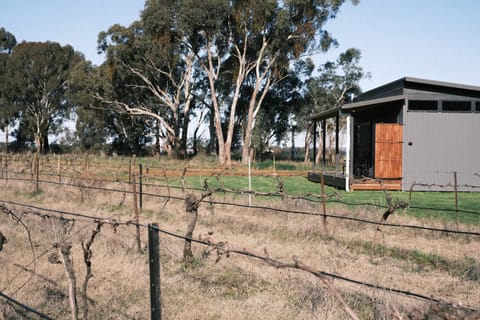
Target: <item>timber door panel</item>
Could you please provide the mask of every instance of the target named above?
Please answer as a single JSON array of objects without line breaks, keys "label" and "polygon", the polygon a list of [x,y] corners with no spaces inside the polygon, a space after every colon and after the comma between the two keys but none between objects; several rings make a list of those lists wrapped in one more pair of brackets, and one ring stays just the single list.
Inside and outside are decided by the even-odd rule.
[{"label": "timber door panel", "polygon": [[377,123],[375,127],[375,145],[374,170],[375,178],[388,179],[400,179],[402,176],[402,160],[403,128],[401,124]]}]

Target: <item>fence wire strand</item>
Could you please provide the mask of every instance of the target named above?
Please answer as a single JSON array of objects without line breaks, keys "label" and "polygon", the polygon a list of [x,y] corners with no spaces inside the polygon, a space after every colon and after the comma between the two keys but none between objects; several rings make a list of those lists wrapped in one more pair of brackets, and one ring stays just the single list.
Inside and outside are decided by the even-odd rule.
[{"label": "fence wire strand", "polygon": [[15,305],[20,307],[25,310],[38,316],[42,319],[49,320],[53,320],[53,318],[52,318],[47,315],[32,308],[25,304],[20,302],[13,298],[7,295],[0,291],[0,297]]},{"label": "fence wire strand", "polygon": [[[44,208],[20,203],[5,201],[0,201],[0,203],[6,203],[12,205],[19,206],[54,213],[58,213],[62,215],[66,215],[89,220],[95,223],[99,223],[100,222],[117,226],[121,225],[132,226],[137,226],[144,229],[153,228],[157,231],[165,235],[176,238],[180,240],[187,240],[197,244],[209,247],[213,247],[218,246],[218,243],[212,243],[212,242],[185,236],[164,229],[159,227],[141,223],[137,223],[133,221],[123,222],[101,218],[94,216]],[[403,295],[411,298],[418,299],[435,303],[444,303],[448,305],[455,305],[452,303],[448,303],[436,298],[413,292],[407,290],[397,289],[392,287],[388,287],[346,277],[341,275],[315,270],[316,274],[333,279],[335,279],[354,284],[364,286],[369,288]],[[235,250],[229,250],[227,252],[262,260],[262,256],[254,254],[245,249]],[[58,216],[45,214],[41,214],[30,211],[26,211],[25,214],[29,214],[40,217],[45,217],[61,219],[63,216]],[[476,311],[476,309],[469,307],[464,307],[471,311]],[[46,319],[51,319],[47,317]]]}]

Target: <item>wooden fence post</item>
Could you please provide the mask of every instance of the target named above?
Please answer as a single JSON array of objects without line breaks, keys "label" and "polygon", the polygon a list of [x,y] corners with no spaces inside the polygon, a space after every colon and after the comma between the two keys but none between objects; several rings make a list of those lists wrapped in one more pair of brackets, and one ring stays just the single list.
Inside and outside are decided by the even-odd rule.
[{"label": "wooden fence post", "polygon": [[414,188],[416,184],[416,181],[414,181],[410,188],[409,197],[409,202],[411,202],[412,194]]},{"label": "wooden fence post", "polygon": [[158,227],[158,223],[148,224],[149,261],[150,279],[150,291],[151,313],[151,320],[161,320],[162,316],[161,305],[161,298],[160,275],[160,254],[159,249],[160,245]]},{"label": "wooden fence post", "polygon": [[251,170],[251,159],[249,155],[248,160],[248,187],[249,195],[248,193],[249,204],[250,208],[252,205],[252,192],[251,194],[252,188]]},{"label": "wooden fence post", "polygon": [[322,199],[323,217],[323,225],[326,232],[327,229],[327,225],[326,206],[326,199],[324,187],[324,172],[322,168],[321,175],[321,185]]},{"label": "wooden fence post", "polygon": [[132,171],[132,159],[129,159],[128,170],[128,175],[129,183],[131,183]]},{"label": "wooden fence post", "polygon": [[58,182],[61,183],[61,155],[57,155],[57,168]]},{"label": "wooden fence post", "polygon": [[5,179],[8,183],[8,145],[9,141],[8,139],[9,133],[9,129],[8,125],[6,125],[5,130],[5,165],[4,163],[5,171]]},{"label": "wooden fence post", "polygon": [[[136,243],[138,252],[141,252],[141,244],[140,233],[139,218],[139,214],[137,198],[136,186],[135,173],[135,169],[131,170],[130,168],[131,176],[131,180],[133,196],[134,216],[136,224]],[[134,168],[135,165],[135,156],[134,154],[132,164]]]},{"label": "wooden fence post", "polygon": [[40,168],[39,161],[39,152],[37,151],[34,156],[34,168],[36,184],[36,191],[38,194],[39,190],[39,166]]}]

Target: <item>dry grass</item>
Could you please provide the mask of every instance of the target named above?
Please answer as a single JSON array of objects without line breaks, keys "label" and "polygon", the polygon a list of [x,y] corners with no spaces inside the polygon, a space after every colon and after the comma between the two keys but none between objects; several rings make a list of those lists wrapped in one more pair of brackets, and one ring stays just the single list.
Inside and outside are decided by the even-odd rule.
[{"label": "dry grass", "polygon": [[[324,230],[321,217],[283,214],[253,209],[216,205],[212,208],[205,202],[199,208],[199,220],[193,237],[213,233],[212,240],[228,242],[231,247],[246,248],[262,253],[266,247],[271,257],[285,262],[292,261],[293,256],[312,268],[375,284],[410,291],[460,305],[480,307],[480,242],[478,238],[396,228],[383,228],[378,243],[374,244],[375,226],[332,219],[328,219],[328,230]],[[163,314],[165,319],[341,319],[348,318],[340,304],[320,280],[303,271],[273,268],[261,261],[233,254],[218,261],[214,252],[204,257],[205,247],[193,244],[195,261],[189,266],[182,262],[183,241],[161,234],[161,271]],[[17,299],[57,319],[69,319],[68,284],[63,265],[49,263],[64,227],[52,219],[25,214],[21,218],[26,227],[0,212],[0,231],[9,239],[0,253],[0,291]],[[135,252],[135,227],[105,225],[92,246],[93,254],[92,262],[93,276],[88,285],[89,319],[144,319],[149,317],[149,279],[147,254]],[[47,184],[41,185],[41,193],[35,193],[35,185],[13,181],[0,181],[0,200],[26,203],[43,207],[126,221],[133,217],[132,196],[128,194],[88,190],[89,186],[108,187],[129,191],[129,185],[109,184],[92,181],[82,188]],[[416,310],[425,311],[431,306],[424,301],[335,280],[333,284],[360,319],[393,319],[398,312],[404,317]],[[184,234],[188,223],[183,202],[172,199],[145,197],[141,223],[157,222],[161,229]],[[74,224],[68,222],[66,235],[72,246],[74,267],[79,291],[85,275],[81,242],[87,240],[96,226],[92,221],[77,219]],[[321,210],[301,201],[279,200],[267,204],[276,208],[317,211]],[[342,207],[330,208],[337,214],[380,220],[381,212],[361,210],[346,212]],[[422,221],[400,214],[389,218],[393,222],[455,228],[435,221]],[[0,302],[0,318],[13,319],[20,314],[10,305]],[[145,192],[167,195],[167,189],[149,187]],[[31,235],[36,257],[35,264],[28,239],[27,228]],[[169,190],[171,195],[184,196],[182,190]],[[142,247],[146,248],[146,230],[142,230]],[[246,204],[246,198],[227,199]],[[21,207],[10,206],[16,213]],[[216,200],[224,200],[223,195]]]}]

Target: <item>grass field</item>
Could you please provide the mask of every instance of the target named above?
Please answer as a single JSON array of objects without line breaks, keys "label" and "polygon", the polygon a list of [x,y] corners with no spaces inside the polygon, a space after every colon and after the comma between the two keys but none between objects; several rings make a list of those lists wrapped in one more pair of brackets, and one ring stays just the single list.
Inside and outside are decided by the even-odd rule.
[{"label": "grass field", "polygon": [[[193,236],[241,250],[245,248],[284,262],[293,262],[293,257],[311,268],[368,283],[408,291],[456,305],[444,305],[336,280],[328,279],[359,319],[419,319],[446,314],[448,319],[459,319],[475,315],[461,306],[480,309],[480,237],[393,227],[383,227],[336,219],[328,219],[326,229],[321,216],[288,214],[287,211],[322,212],[321,203],[301,199],[260,196],[253,197],[253,203],[270,209],[248,207],[248,195],[219,192],[200,204],[198,220]],[[29,174],[16,175],[26,167],[22,161],[9,166],[9,180],[0,179],[0,232],[8,239],[0,253],[0,291],[56,319],[70,319],[68,292],[69,282],[63,265],[58,263],[58,243],[64,238],[70,245],[77,290],[80,294],[86,273],[82,247],[90,238],[97,224],[93,220],[61,214],[61,219],[51,212],[11,204],[17,203],[127,222],[133,217],[131,186],[124,180],[113,182],[120,177],[125,178],[127,159],[90,159],[90,164],[62,164],[62,184],[42,183],[37,193],[35,183],[14,178],[29,178]],[[167,319],[348,319],[340,302],[318,278],[300,270],[277,269],[260,260],[232,254],[228,257],[199,244],[193,244],[194,261],[190,264],[183,262],[184,241],[161,233],[160,242],[163,315]],[[146,230],[141,229],[141,254],[136,249],[134,225],[106,225],[102,227],[92,246],[91,264],[93,276],[88,283],[87,301],[90,319],[149,319],[149,279]],[[185,163],[165,163],[148,159],[136,159],[157,176],[143,176],[143,205],[140,220],[142,224],[155,222],[163,229],[184,236],[192,217],[185,212],[184,199],[190,191],[200,197],[201,190],[182,190],[181,176]],[[454,208],[454,194],[413,192],[410,209],[392,214],[388,222],[456,230],[455,213],[443,209]],[[348,205],[336,202],[386,205],[384,192],[345,192],[326,187],[325,194],[334,196],[327,204],[327,212],[340,216],[379,221],[385,208],[368,205]],[[189,168],[204,170],[202,174],[184,177],[186,186],[202,188],[206,177],[209,186],[237,190],[248,190],[248,177],[225,174],[213,175],[208,169],[216,169],[215,164],[189,163]],[[309,182],[304,176],[281,176],[285,193],[318,200],[321,185]],[[271,177],[271,168],[256,169],[251,188],[257,192],[277,193],[278,179]],[[0,319],[29,318],[29,314],[9,304],[0,302]],[[476,193],[459,193],[459,208],[476,212],[480,200]],[[478,216],[461,214],[458,229],[479,232]],[[45,161],[41,172],[55,173],[57,168],[55,160]],[[393,192],[393,198],[408,200],[409,193]],[[163,177],[167,169],[180,174]],[[411,206],[439,208],[435,210],[415,209]],[[82,301],[79,297],[80,317],[84,312]],[[43,177],[54,181],[60,180],[54,175]],[[99,181],[98,176],[111,182]],[[237,170],[244,175],[244,167]]]},{"label": "grass field", "polygon": [[[423,218],[433,219],[451,222],[456,220],[455,205],[455,194],[452,192],[411,192],[390,192],[393,198],[402,200],[408,202],[411,207],[405,210],[401,213]],[[321,184],[310,182],[303,176],[292,176],[280,177],[264,176],[251,178],[251,186],[252,190],[262,192],[271,192],[275,193],[277,190],[279,179],[282,181],[285,193],[289,195],[321,195]],[[361,191],[347,192],[333,188],[325,185],[324,189],[326,195],[336,194],[336,200],[327,200],[329,205],[341,202],[356,204],[351,206],[345,205],[348,208],[353,208],[362,204],[373,204],[383,206],[387,205],[385,195],[382,191]],[[458,207],[459,211],[466,211],[477,212],[477,214],[459,212],[458,216],[459,222],[471,224],[480,225],[480,192],[460,192],[458,195]],[[208,182],[208,185],[212,188],[222,187],[227,189],[238,190],[248,190],[248,177],[242,177],[227,176],[219,178],[187,177],[186,180],[187,186],[198,188],[202,188],[206,178]]]}]

